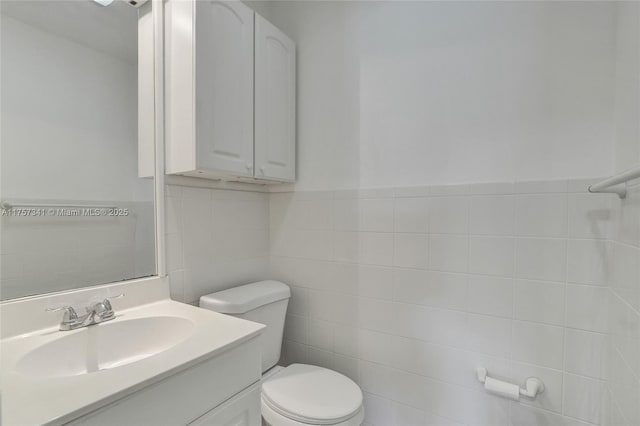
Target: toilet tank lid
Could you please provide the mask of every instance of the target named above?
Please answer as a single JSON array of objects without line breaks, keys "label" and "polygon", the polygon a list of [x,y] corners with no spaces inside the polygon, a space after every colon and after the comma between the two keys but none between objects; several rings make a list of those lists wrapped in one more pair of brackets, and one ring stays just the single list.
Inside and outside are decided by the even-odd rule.
[{"label": "toilet tank lid", "polygon": [[201,297],[199,303],[200,307],[227,314],[242,314],[267,304],[290,298],[290,290],[288,286],[281,282],[271,280],[267,280],[236,287],[226,290],[209,294]]}]

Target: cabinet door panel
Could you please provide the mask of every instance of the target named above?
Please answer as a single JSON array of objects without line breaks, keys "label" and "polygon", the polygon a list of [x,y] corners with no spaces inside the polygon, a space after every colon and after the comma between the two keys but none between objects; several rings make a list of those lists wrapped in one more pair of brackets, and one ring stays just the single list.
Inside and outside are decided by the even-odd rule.
[{"label": "cabinet door panel", "polygon": [[295,177],[295,44],[277,28],[256,13],[255,20],[255,38],[256,42],[255,59],[255,176],[259,178],[293,181]]},{"label": "cabinet door panel", "polygon": [[[175,426],[186,425],[211,412],[211,408],[224,406],[236,396],[244,393],[250,385],[260,383],[261,367],[259,339],[256,337],[236,347],[194,366],[163,379],[69,423],[65,426],[113,426],[117,425],[144,426]],[[259,413],[259,405],[254,402],[251,408],[256,406]]]},{"label": "cabinet door panel", "polygon": [[259,426],[261,423],[260,401],[261,391],[261,383],[259,382],[252,386],[215,409],[204,415],[200,418],[189,424],[189,426]]},{"label": "cabinet door panel", "polygon": [[197,169],[229,172],[241,176],[253,176],[253,87],[254,12],[240,2],[234,1],[227,2],[206,0],[196,1],[196,41],[195,54],[196,58],[195,81]]}]

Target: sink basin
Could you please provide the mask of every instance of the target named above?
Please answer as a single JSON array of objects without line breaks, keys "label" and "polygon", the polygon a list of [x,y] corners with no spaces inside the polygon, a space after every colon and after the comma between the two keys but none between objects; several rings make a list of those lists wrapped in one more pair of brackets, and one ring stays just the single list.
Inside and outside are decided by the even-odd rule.
[{"label": "sink basin", "polygon": [[167,350],[189,337],[193,332],[195,324],[188,319],[170,316],[155,316],[108,322],[68,332],[60,332],[60,337],[34,349],[24,355],[16,364],[16,372],[27,376],[44,377],[65,377],[89,374],[130,364],[152,356]]},{"label": "sink basin", "polygon": [[[225,383],[229,374],[247,377],[260,374],[259,361],[247,371],[245,363],[240,370],[229,370],[226,366],[244,362],[257,356],[258,337],[266,327],[260,324],[217,313],[168,299],[168,288],[154,280],[146,288],[128,284],[137,291],[128,291],[130,301],[136,296],[136,303],[125,309],[116,309],[116,318],[104,323],[71,331],[60,331],[53,327],[57,319],[42,313],[42,309],[52,300],[24,300],[13,306],[11,302],[1,307],[0,314],[4,334],[0,334],[0,379],[2,394],[0,424],[19,425],[68,424],[89,413],[111,412],[107,405],[115,401],[124,401],[113,418],[100,417],[87,423],[120,424],[134,413],[150,420],[148,408],[136,398],[127,399],[137,392],[150,392],[154,400],[167,397],[173,401],[176,392],[182,396],[185,391],[182,386],[166,386],[171,377],[184,377],[196,368],[206,365],[214,375],[204,374],[202,381],[212,393],[203,400],[195,389],[188,390],[188,400],[208,405],[218,393],[220,381]],[[164,405],[147,424],[185,424],[189,421],[173,421],[175,404]],[[56,300],[56,304],[66,304],[67,300]],[[182,407],[191,413],[193,407]]]}]

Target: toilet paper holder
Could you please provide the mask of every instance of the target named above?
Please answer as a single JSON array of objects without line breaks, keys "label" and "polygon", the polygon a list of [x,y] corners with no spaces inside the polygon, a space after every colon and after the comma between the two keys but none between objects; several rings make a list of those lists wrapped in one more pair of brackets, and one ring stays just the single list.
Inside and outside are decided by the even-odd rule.
[{"label": "toilet paper holder", "polygon": [[[488,378],[499,386],[503,386],[506,388],[517,387],[519,391],[515,395],[511,395],[498,391],[493,393],[513,399],[517,400],[520,394],[532,399],[545,390],[544,383],[538,378],[534,377],[530,377],[526,379],[524,388],[505,382],[490,378]],[[486,368],[480,367],[476,369],[476,374],[479,381],[484,384],[486,389],[490,391],[494,391],[486,386],[486,382],[488,377],[488,373]]]}]

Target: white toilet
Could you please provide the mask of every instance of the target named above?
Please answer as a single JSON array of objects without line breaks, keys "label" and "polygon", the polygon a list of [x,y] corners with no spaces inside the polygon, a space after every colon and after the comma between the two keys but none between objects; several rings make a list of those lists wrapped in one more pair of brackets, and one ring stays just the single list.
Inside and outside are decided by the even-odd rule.
[{"label": "white toilet", "polygon": [[286,311],[290,294],[288,285],[275,281],[261,281],[200,297],[200,307],[267,325],[262,337],[262,381],[261,410],[264,424],[275,426],[301,426],[318,425],[359,426],[363,422],[364,413],[362,392],[356,383],[345,376],[329,369],[303,364],[293,364],[285,368],[276,365],[280,356]]}]

